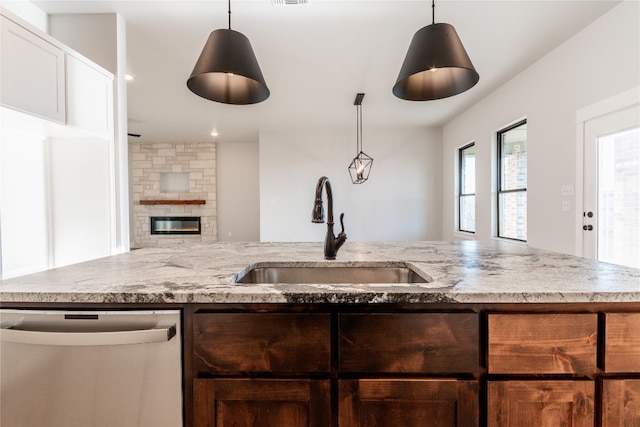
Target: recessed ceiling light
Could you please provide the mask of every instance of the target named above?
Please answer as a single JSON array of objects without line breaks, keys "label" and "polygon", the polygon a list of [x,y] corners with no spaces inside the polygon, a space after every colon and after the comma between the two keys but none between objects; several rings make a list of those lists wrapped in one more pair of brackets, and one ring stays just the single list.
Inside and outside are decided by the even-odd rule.
[{"label": "recessed ceiling light", "polygon": [[211,131],[211,136],[216,137],[219,135],[217,129],[216,131],[215,129]]},{"label": "recessed ceiling light", "polygon": [[129,74],[126,74],[125,76],[125,80],[127,81],[131,81],[133,80],[133,76]]}]

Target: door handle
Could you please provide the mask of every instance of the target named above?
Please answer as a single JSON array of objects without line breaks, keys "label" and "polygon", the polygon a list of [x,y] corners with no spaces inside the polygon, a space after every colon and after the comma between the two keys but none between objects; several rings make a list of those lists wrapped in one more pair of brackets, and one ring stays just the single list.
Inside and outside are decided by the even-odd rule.
[{"label": "door handle", "polygon": [[0,342],[6,342],[41,345],[72,346],[102,346],[132,344],[144,344],[170,341],[176,334],[176,325],[166,327],[139,330],[115,331],[101,332],[55,332],[19,329],[5,328],[0,329]]}]

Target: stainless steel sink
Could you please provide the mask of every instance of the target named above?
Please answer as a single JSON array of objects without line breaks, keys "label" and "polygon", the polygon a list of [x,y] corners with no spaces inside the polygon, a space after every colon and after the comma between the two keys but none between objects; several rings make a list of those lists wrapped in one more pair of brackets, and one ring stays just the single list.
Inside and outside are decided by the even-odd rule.
[{"label": "stainless steel sink", "polygon": [[412,283],[427,283],[432,280],[417,272],[412,266],[405,263],[368,263],[343,265],[329,264],[316,265],[312,266],[306,265],[297,265],[289,263],[271,263],[269,264],[257,264],[238,274],[235,279],[235,283],[256,284],[361,284]]}]

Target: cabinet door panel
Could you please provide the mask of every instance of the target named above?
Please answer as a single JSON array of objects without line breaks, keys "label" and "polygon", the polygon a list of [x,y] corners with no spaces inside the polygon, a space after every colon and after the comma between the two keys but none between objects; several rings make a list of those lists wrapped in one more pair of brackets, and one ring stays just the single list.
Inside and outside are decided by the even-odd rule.
[{"label": "cabinet door panel", "polygon": [[488,320],[488,365],[490,373],[513,374],[593,374],[596,370],[597,314],[490,314]]},{"label": "cabinet door panel", "polygon": [[111,126],[112,90],[112,79],[86,63],[72,56],[67,55],[67,120],[68,124],[105,136],[110,136]]},{"label": "cabinet door panel", "polygon": [[640,373],[640,313],[605,313],[605,320],[606,329],[605,336],[605,371],[609,373],[620,372]]},{"label": "cabinet door panel", "polygon": [[330,319],[328,314],[252,313],[208,313],[196,314],[194,322],[194,365],[196,372],[229,373],[259,372],[284,373],[330,372]]},{"label": "cabinet door panel", "polygon": [[194,379],[194,426],[199,427],[251,427],[255,426],[268,427],[326,427],[330,425],[330,381],[318,380],[274,380],[252,379]]},{"label": "cabinet door panel", "polygon": [[488,381],[488,427],[535,426],[592,427],[594,426],[594,383],[590,381],[550,380],[546,381]]},{"label": "cabinet door panel", "polygon": [[446,380],[399,380],[363,379],[361,380],[341,380],[339,384],[339,427],[365,426],[370,427],[394,427],[399,426],[408,427],[417,426],[446,427],[479,426],[478,393],[478,383],[474,381]]},{"label": "cabinet door panel", "polygon": [[479,324],[478,315],[474,313],[430,313],[428,314],[341,314],[339,324],[339,368],[342,372],[441,373],[474,373],[479,367]]},{"label": "cabinet door panel", "polygon": [[111,255],[112,245],[115,240],[115,232],[112,226],[113,221],[112,180],[110,161],[111,144],[104,138],[53,138],[48,141],[49,165],[49,184],[50,224],[53,235],[51,247],[53,254],[53,267],[60,267]]},{"label": "cabinet door panel", "polygon": [[62,122],[65,122],[65,94],[64,55],[63,51],[33,33],[4,17],[0,17],[1,69],[1,81],[0,94],[2,103],[28,113]]},{"label": "cabinet door panel", "polygon": [[603,380],[603,414],[602,427],[635,427],[640,426],[640,379],[628,379],[624,380]]}]

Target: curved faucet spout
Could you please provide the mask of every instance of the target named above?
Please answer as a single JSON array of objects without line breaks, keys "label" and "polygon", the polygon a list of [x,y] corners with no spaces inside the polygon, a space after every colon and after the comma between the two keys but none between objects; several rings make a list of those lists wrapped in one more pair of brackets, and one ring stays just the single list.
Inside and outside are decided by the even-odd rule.
[{"label": "curved faucet spout", "polygon": [[317,223],[324,223],[324,211],[322,199],[322,191],[323,187],[326,187],[329,214],[328,223],[333,224],[333,199],[331,186],[330,182],[328,178],[323,175],[318,181],[316,188],[315,197],[314,207],[312,215],[312,222]]},{"label": "curved faucet spout", "polygon": [[312,222],[316,223],[320,223],[324,222],[324,211],[322,199],[322,189],[326,189],[328,204],[327,235],[326,234],[324,251],[325,255],[325,259],[336,259],[337,252],[344,243],[347,237],[344,231],[344,226],[343,221],[344,213],[340,215],[341,231],[336,238],[333,232],[333,200],[331,184],[329,180],[326,176],[322,176],[318,181],[316,188],[314,206],[312,213]]}]

